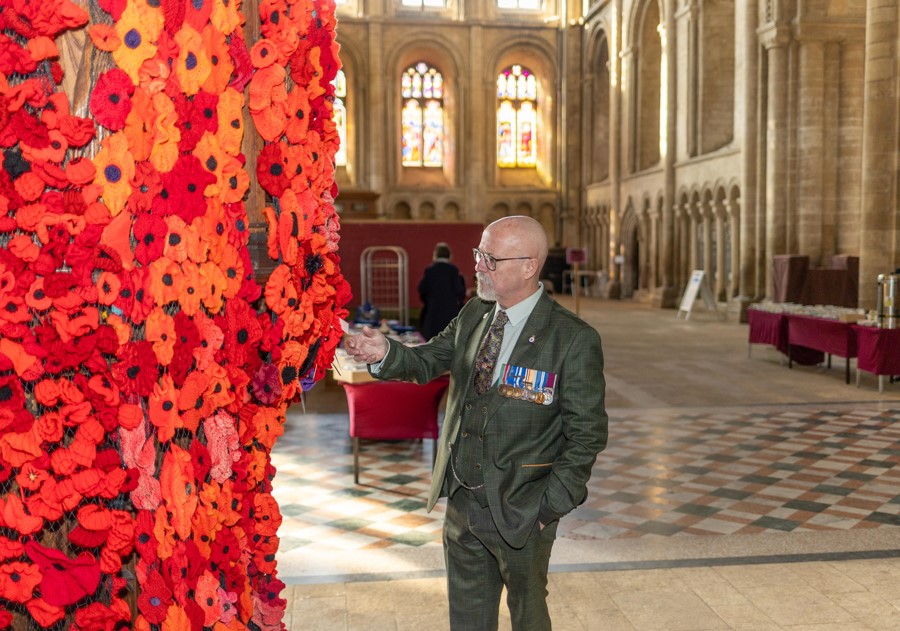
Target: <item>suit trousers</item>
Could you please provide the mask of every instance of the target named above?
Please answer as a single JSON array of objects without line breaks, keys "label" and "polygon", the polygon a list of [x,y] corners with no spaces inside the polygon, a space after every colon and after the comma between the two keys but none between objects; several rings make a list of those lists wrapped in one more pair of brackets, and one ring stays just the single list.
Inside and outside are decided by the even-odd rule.
[{"label": "suit trousers", "polygon": [[497,529],[489,508],[480,505],[473,492],[460,487],[448,500],[443,532],[443,540],[447,573],[451,631],[496,631],[498,627],[499,606],[503,587],[507,587],[507,604],[510,612],[512,631],[551,631],[551,623],[546,603],[549,560],[558,522],[554,522],[540,529],[536,522],[524,547],[517,549],[508,545]]}]

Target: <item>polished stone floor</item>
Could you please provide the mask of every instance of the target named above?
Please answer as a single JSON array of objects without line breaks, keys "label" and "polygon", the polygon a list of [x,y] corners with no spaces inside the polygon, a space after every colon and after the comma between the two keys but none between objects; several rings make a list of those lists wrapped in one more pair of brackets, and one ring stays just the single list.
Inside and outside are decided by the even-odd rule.
[{"label": "polished stone floor", "polygon": [[[851,631],[858,629],[900,629],[900,386],[888,383],[880,394],[875,376],[863,374],[860,387],[844,384],[843,362],[836,361],[833,368],[788,366],[773,348],[747,345],[747,327],[697,308],[688,320],[638,304],[581,298],[580,314],[602,333],[611,442],[596,464],[587,502],[562,521],[551,564],[550,602],[556,631],[622,629],[650,631],[752,629]],[[378,631],[382,629],[417,631],[447,629],[441,538],[442,503],[430,514],[423,510],[431,459],[430,442],[364,443],[360,486],[353,484],[346,406],[341,387],[326,380],[309,393],[305,407],[292,410],[285,433],[272,454],[277,473],[274,493],[284,513],[278,559],[280,576],[288,585],[288,629]],[[573,309],[571,297],[559,300]],[[502,615],[501,630],[510,626]]]}]

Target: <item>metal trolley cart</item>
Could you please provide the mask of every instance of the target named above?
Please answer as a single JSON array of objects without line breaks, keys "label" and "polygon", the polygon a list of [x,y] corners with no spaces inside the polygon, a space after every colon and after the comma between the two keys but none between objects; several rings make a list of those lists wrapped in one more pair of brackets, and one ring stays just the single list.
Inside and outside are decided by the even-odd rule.
[{"label": "metal trolley cart", "polygon": [[360,257],[361,303],[379,307],[383,316],[387,314],[395,315],[402,325],[407,326],[409,322],[408,271],[408,256],[404,248],[396,246],[372,246],[364,249]]}]

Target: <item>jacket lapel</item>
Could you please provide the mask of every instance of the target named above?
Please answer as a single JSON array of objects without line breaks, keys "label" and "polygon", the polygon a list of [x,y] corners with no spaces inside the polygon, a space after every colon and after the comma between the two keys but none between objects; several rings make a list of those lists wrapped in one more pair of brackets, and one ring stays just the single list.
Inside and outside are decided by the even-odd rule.
[{"label": "jacket lapel", "polygon": [[[533,366],[540,354],[541,350],[549,335],[549,317],[554,301],[544,292],[534,308],[525,325],[511,353],[508,363],[517,366]],[[497,409],[507,401],[507,397],[500,395],[498,389],[494,388],[491,392],[491,400],[488,404],[488,408],[486,424],[493,418]]]}]

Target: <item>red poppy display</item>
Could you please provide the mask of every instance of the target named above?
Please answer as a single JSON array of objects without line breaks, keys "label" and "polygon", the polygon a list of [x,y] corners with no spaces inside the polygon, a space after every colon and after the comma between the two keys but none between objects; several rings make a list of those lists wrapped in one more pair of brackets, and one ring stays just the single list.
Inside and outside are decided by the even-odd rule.
[{"label": "red poppy display", "polygon": [[[9,489],[0,498],[0,598],[16,604],[15,619],[0,611],[0,628],[26,620],[30,626],[93,629],[133,624],[136,629],[279,628],[284,606],[275,572],[278,509],[270,494],[273,471],[268,453],[282,430],[286,405],[321,374],[340,334],[334,323],[349,295],[334,258],[338,222],[333,207],[333,157],[337,141],[324,99],[336,70],[331,3],[305,0],[291,9],[281,0],[263,1],[258,17],[263,37],[247,50],[240,3],[100,0],[101,23],[89,24],[89,15],[70,0],[7,3],[0,18],[0,145],[5,147],[0,186],[0,322],[0,479]],[[252,182],[247,162],[256,165],[257,182],[273,197],[269,243],[276,271],[267,281],[263,306],[250,253],[251,226],[244,200]],[[63,83],[57,35],[84,24],[97,68],[77,108],[91,117],[75,116]],[[245,88],[249,82],[249,119],[266,144],[259,156],[243,155]],[[123,566],[136,549],[135,583],[125,580]]]}]

